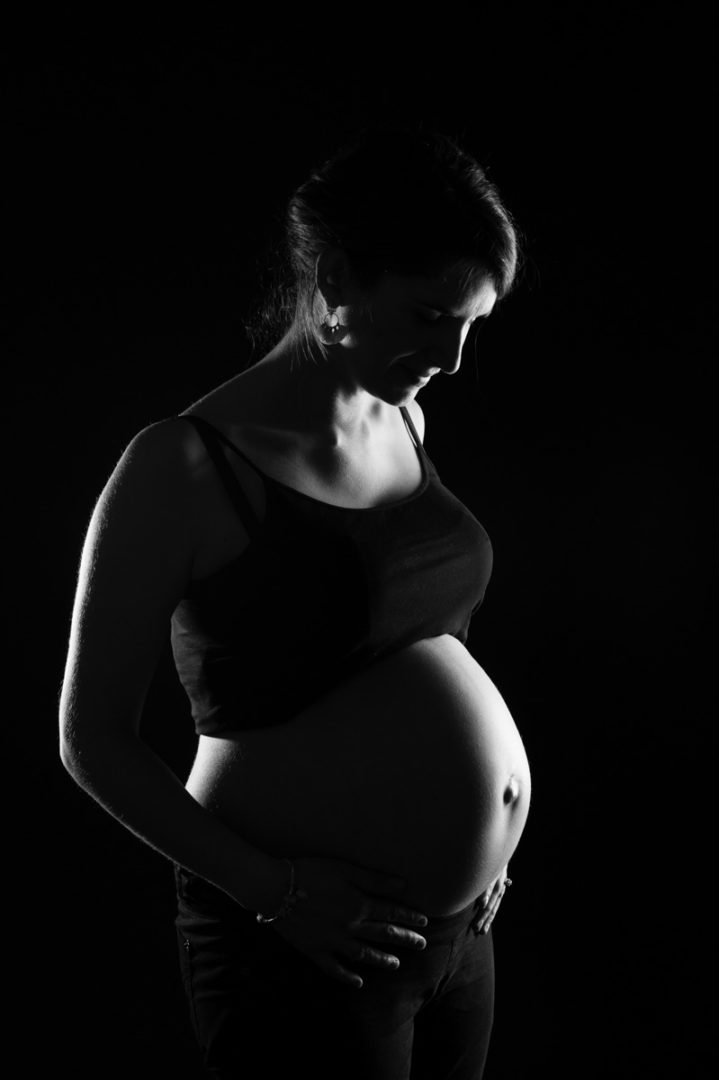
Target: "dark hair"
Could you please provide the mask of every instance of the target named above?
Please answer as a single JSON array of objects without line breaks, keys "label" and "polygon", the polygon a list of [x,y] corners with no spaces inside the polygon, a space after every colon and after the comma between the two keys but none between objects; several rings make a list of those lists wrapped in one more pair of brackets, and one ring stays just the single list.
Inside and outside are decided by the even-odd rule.
[{"label": "dark hair", "polygon": [[488,272],[500,300],[508,294],[515,279],[520,256],[516,226],[483,168],[450,137],[434,132],[405,129],[376,129],[360,134],[314,172],[290,197],[285,213],[285,230],[272,295],[248,330],[255,345],[271,331],[284,333],[296,320],[307,336],[313,335],[317,256],[329,245],[345,252],[361,287],[370,289],[385,270],[405,276],[434,275],[449,265],[459,263]]}]

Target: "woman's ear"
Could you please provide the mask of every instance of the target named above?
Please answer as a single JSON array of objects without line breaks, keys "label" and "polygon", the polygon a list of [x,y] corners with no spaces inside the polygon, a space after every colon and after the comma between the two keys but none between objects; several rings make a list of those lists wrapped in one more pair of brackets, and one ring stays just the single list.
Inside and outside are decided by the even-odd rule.
[{"label": "woman's ear", "polygon": [[317,289],[322,296],[328,309],[334,310],[351,302],[352,278],[349,262],[345,253],[339,248],[327,247],[317,257],[315,272]]},{"label": "woman's ear", "polygon": [[316,285],[314,297],[314,313],[319,339],[325,345],[338,344],[346,338],[348,331],[348,319],[352,304],[357,302],[358,294],[348,259],[345,253],[339,248],[325,248],[317,258],[316,267]]}]

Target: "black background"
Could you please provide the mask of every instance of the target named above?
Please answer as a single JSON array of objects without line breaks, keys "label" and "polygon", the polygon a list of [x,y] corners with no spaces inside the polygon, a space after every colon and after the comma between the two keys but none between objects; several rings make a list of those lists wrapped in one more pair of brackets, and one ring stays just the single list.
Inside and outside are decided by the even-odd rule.
[{"label": "black background", "polygon": [[[707,638],[713,570],[710,361],[716,358],[716,180],[710,176],[712,98],[708,36],[690,8],[644,6],[627,11],[555,6],[536,16],[406,12],[403,29],[366,12],[290,24],[273,11],[263,25],[218,19],[198,25],[146,16],[143,23],[14,24],[5,36],[5,296],[9,297],[4,432],[10,511],[5,530],[9,805],[6,842],[15,1029],[27,1065],[46,1052],[77,1076],[200,1076],[175,965],[171,868],[76,789],[57,758],[56,714],[78,558],[92,505],[125,445],[140,428],[185,406],[240,369],[249,355],[242,320],[257,290],[259,257],[290,190],[357,125],[386,118],[419,119],[458,137],[487,167],[526,235],[527,263],[521,285],[490,321],[456,377],[436,379],[420,397],[427,419],[426,446],[444,479],[481,519],[494,542],[495,571],[469,645],[506,697],[527,745],[535,786],[529,823],[511,869],[514,883],[494,927],[498,963],[497,1018],[486,1078],[709,1076],[710,1021],[714,1018],[705,828],[713,780]],[[145,735],[181,776],[189,769],[195,737],[167,652],[147,703]]]}]

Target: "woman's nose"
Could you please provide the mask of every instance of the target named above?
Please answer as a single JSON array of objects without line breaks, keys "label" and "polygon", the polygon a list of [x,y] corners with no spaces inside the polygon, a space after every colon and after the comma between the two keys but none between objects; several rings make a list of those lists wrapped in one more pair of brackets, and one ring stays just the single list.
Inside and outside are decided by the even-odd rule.
[{"label": "woman's nose", "polygon": [[436,363],[445,374],[455,374],[460,368],[463,346],[469,329],[463,326],[459,330],[454,326],[449,326],[442,341],[437,343],[436,356]]}]

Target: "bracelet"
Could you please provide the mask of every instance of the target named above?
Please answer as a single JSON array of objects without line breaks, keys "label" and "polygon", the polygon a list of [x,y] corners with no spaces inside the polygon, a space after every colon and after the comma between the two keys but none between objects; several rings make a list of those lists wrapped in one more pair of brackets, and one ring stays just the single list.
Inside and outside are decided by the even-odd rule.
[{"label": "bracelet", "polygon": [[277,912],[272,915],[264,915],[259,912],[256,916],[257,922],[261,924],[268,924],[287,916],[292,912],[298,899],[306,899],[307,895],[304,891],[295,887],[295,870],[294,863],[288,859],[283,860],[290,866],[290,880],[288,888],[281,905]]}]

